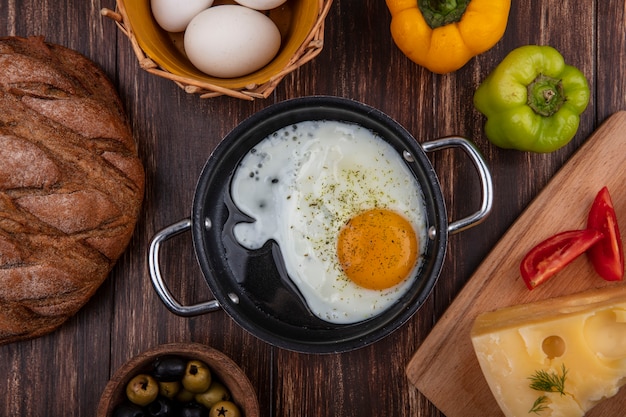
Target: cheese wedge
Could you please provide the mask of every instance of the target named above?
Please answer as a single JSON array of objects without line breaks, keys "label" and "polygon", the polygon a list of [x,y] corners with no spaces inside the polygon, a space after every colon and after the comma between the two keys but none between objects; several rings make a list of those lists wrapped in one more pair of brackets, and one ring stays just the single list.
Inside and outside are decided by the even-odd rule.
[{"label": "cheese wedge", "polygon": [[[504,414],[508,417],[537,416],[556,417],[569,417],[582,416],[597,403],[616,394],[621,386],[626,383],[626,284],[588,292],[527,304],[519,305],[481,314],[476,318],[471,333],[472,343],[483,373],[493,394]],[[549,383],[550,388],[532,389],[531,384],[536,381],[543,381],[548,377],[563,383],[561,392],[547,392],[560,389]]]}]

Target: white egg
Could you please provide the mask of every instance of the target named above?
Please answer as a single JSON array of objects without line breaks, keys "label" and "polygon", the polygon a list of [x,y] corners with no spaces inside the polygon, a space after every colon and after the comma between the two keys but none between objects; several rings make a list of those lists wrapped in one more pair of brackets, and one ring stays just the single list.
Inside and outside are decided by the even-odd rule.
[{"label": "white egg", "polygon": [[[280,247],[288,275],[300,291],[311,311],[323,320],[336,323],[354,323],[380,314],[406,292],[415,279],[415,269],[419,266],[426,242],[425,209],[423,197],[418,183],[398,153],[386,142],[369,130],[357,125],[332,121],[307,121],[283,128],[262,141],[243,158],[234,175],[231,187],[232,200],[240,210],[250,216],[255,221],[236,224],[233,232],[237,241],[243,246],[252,250],[260,248],[268,240],[275,240]],[[339,262],[338,249],[338,235],[341,228],[358,214],[373,208],[392,210],[407,219],[418,240],[416,251],[417,259],[401,282],[389,288],[381,289],[369,289],[357,284],[348,278]]]},{"label": "white egg", "polygon": [[200,70],[215,77],[230,78],[246,75],[259,69],[268,64],[276,55],[281,45],[281,35],[276,25],[271,19],[260,12],[240,5],[221,5],[212,7],[195,16],[186,29],[184,40],[184,47],[187,55],[192,64]]},{"label": "white egg", "polygon": [[269,10],[280,6],[286,2],[286,0],[236,0],[236,2],[242,5],[253,9],[260,10]]},{"label": "white egg", "polygon": [[185,30],[191,20],[202,11],[208,8],[213,4],[213,0],[151,0],[151,8],[153,16],[161,28],[169,32],[181,32]]}]

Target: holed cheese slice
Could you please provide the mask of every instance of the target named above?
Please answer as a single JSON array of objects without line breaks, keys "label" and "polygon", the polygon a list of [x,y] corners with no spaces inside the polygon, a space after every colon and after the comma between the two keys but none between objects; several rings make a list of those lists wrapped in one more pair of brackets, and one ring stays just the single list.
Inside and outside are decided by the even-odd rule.
[{"label": "holed cheese slice", "polygon": [[[582,416],[597,403],[616,394],[621,386],[626,383],[626,285],[618,286],[527,304],[519,305],[481,314],[476,318],[471,333],[472,343],[482,371],[497,402],[507,417],[535,416],[558,417]],[[532,379],[539,371],[564,381],[564,393],[536,390],[531,388]],[[537,413],[532,412],[533,404]]]}]

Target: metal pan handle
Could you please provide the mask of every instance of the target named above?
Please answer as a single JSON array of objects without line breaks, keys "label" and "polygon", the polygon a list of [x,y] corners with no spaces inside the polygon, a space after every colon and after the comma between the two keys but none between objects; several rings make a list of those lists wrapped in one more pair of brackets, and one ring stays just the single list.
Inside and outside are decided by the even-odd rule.
[{"label": "metal pan handle", "polygon": [[482,192],[482,201],[480,209],[472,215],[450,223],[448,226],[448,234],[454,234],[466,230],[480,223],[484,220],[491,210],[493,202],[493,188],[491,174],[480,152],[475,145],[465,138],[453,136],[454,137],[447,137],[427,142],[421,144],[424,151],[429,152],[454,147],[458,147],[465,151],[473,163],[479,175]]},{"label": "metal pan handle", "polygon": [[149,270],[152,283],[158,295],[169,310],[180,316],[192,316],[206,313],[218,310],[220,306],[217,300],[211,300],[187,306],[181,305],[172,295],[166,285],[161,275],[159,259],[159,253],[161,244],[167,240],[191,229],[191,219],[184,219],[165,228],[158,232],[152,239],[149,250]]}]

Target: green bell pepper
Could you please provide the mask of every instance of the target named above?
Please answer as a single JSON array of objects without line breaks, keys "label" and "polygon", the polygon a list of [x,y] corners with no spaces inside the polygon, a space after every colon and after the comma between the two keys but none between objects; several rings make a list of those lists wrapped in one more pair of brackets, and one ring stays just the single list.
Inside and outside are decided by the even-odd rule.
[{"label": "green bell pepper", "polygon": [[517,48],[510,52],[477,89],[474,96],[474,104],[477,110],[486,115],[485,134],[492,143],[499,147],[541,153],[552,152],[564,146],[571,141],[579,127],[580,115],[588,105],[590,94],[588,83],[583,73],[576,68],[565,64],[563,56],[555,49],[549,46],[528,45]]}]

